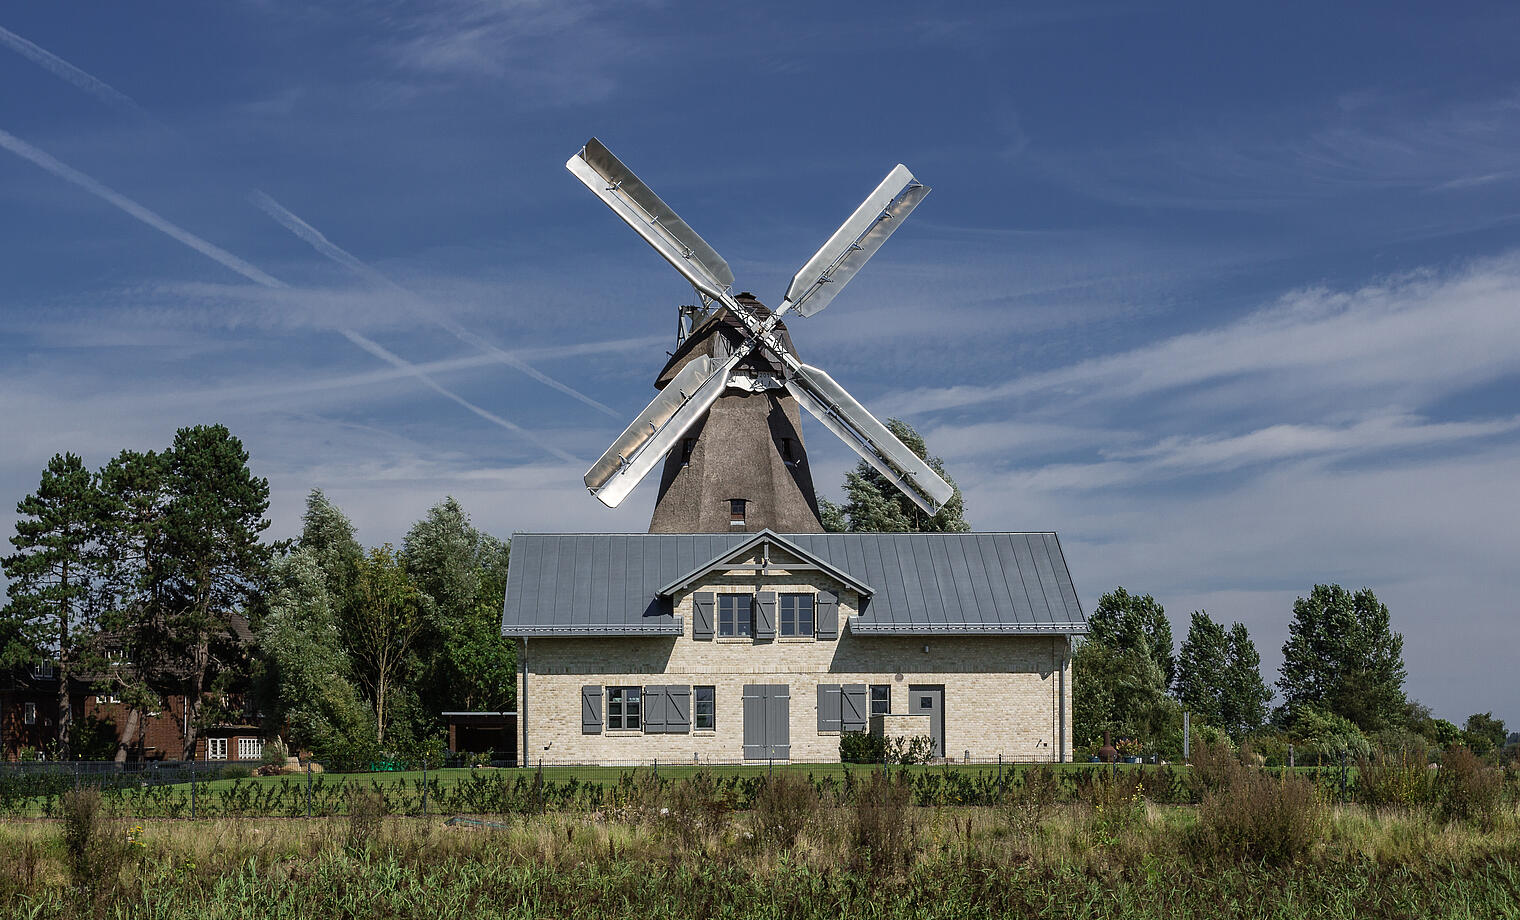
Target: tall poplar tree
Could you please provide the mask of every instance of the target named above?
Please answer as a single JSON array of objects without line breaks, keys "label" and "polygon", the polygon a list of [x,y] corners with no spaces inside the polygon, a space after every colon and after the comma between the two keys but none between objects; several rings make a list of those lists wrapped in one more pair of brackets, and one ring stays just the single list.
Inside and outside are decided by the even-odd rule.
[{"label": "tall poplar tree", "polygon": [[1089,621],[1089,641],[1120,649],[1140,648],[1142,641],[1163,677],[1163,689],[1169,689],[1174,681],[1177,667],[1171,626],[1163,607],[1150,595],[1132,595],[1121,586],[1100,598]]},{"label": "tall poplar tree", "polygon": [[1364,732],[1375,732],[1404,721],[1406,702],[1403,686],[1407,671],[1402,658],[1403,637],[1391,629],[1389,611],[1368,587],[1352,593],[1337,585],[1315,585],[1308,597],[1295,600],[1278,686],[1283,695],[1285,715],[1290,723],[1296,720],[1300,711],[1308,707],[1348,719]]},{"label": "tall poplar tree", "polygon": [[1268,707],[1272,694],[1260,674],[1260,656],[1244,624],[1235,622],[1229,631],[1224,666],[1219,677],[1220,726],[1237,742],[1263,726],[1267,719]]},{"label": "tall poplar tree", "polygon": [[18,502],[16,532],[9,540],[16,551],[0,560],[8,581],[8,602],[4,609],[6,645],[0,652],[0,664],[11,667],[32,667],[40,659],[55,658],[58,683],[58,740],[60,757],[70,757],[73,714],[70,702],[70,681],[78,661],[81,645],[93,633],[92,612],[89,602],[100,521],[100,501],[95,475],[85,468],[80,457],[69,453],[53,456],[44,471],[37,491]]},{"label": "tall poplar tree", "polygon": [[1177,696],[1183,707],[1208,724],[1222,729],[1221,678],[1225,670],[1230,639],[1223,626],[1215,621],[1204,611],[1195,611],[1192,615],[1188,633],[1182,645],[1178,663]]}]

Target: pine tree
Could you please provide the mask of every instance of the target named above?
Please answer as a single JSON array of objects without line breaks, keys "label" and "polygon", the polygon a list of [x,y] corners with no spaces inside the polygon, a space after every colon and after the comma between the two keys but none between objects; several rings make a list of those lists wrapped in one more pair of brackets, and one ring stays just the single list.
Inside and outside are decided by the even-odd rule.
[{"label": "pine tree", "polygon": [[1235,622],[1229,631],[1226,658],[1220,676],[1220,726],[1237,742],[1263,726],[1268,714],[1268,705],[1273,695],[1260,674],[1260,656],[1243,623]]},{"label": "pine tree", "polygon": [[251,475],[244,445],[222,425],[180,428],[166,457],[168,498],[164,513],[165,565],[164,599],[166,611],[150,639],[166,652],[164,665],[155,678],[185,695],[186,703],[185,757],[193,758],[201,726],[201,708],[209,688],[208,679],[218,665],[229,664],[235,651],[231,642],[233,615],[246,607],[266,573],[271,549],[260,542],[260,535],[270,524],[263,516],[270,500],[267,480]]},{"label": "pine tree", "polygon": [[1195,611],[1192,615],[1188,634],[1182,646],[1178,663],[1177,696],[1183,707],[1208,724],[1223,729],[1221,698],[1221,680],[1225,670],[1230,639],[1223,626],[1210,618],[1205,611]]},{"label": "pine tree", "polygon": [[28,668],[49,657],[56,658],[58,686],[58,742],[61,757],[70,757],[73,716],[69,689],[82,644],[93,632],[93,612],[89,603],[93,570],[97,565],[101,507],[96,479],[78,456],[70,453],[52,457],[44,471],[37,491],[18,502],[16,532],[10,541],[17,551],[0,561],[7,579],[8,602],[3,612],[8,640],[0,655],[0,666]]},{"label": "pine tree", "polygon": [[[862,460],[853,471],[846,474],[844,486],[847,500],[842,507],[826,501],[820,502],[820,518],[826,530],[842,532],[967,532],[971,529],[964,517],[964,500],[959,488],[933,517],[927,515],[874,467]],[[942,461],[936,457],[928,457],[925,441],[909,424],[897,419],[889,419],[886,425],[904,444],[954,487],[954,481],[945,473]]]},{"label": "pine tree", "polygon": [[1295,603],[1278,684],[1284,698],[1284,715],[1291,724],[1301,709],[1308,707],[1348,719],[1364,732],[1375,732],[1403,722],[1406,702],[1403,688],[1406,672],[1402,656],[1402,636],[1391,630],[1389,611],[1367,587],[1353,594],[1338,585],[1316,585],[1307,598],[1300,597]]}]

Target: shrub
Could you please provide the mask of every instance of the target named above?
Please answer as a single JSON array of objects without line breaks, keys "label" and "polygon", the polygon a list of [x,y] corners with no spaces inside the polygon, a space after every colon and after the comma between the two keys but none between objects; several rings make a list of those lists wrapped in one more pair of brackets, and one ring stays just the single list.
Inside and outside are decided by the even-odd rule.
[{"label": "shrub", "polygon": [[348,824],[345,846],[351,851],[367,850],[375,838],[385,811],[385,797],[377,790],[360,789],[356,786],[351,786],[347,788]]},{"label": "shrub", "polygon": [[927,763],[933,757],[934,741],[931,737],[922,735],[909,738],[895,736],[885,741],[884,762],[889,764],[908,765]]},{"label": "shrub", "polygon": [[1146,814],[1142,785],[1141,770],[1124,770],[1105,769],[1096,771],[1087,787],[1087,799],[1093,808],[1085,830],[1095,844],[1112,847],[1123,836],[1132,832],[1144,823]]},{"label": "shrub", "polygon": [[870,764],[880,764],[885,762],[886,750],[884,737],[867,732],[852,732],[841,733],[839,745],[841,761],[845,763]]},{"label": "shrub", "polygon": [[288,757],[288,750],[285,744],[277,739],[264,746],[261,758],[261,764],[265,766],[282,766],[286,764]]},{"label": "shrub", "polygon": [[117,874],[124,855],[122,845],[112,837],[99,790],[90,786],[65,791],[60,798],[63,820],[63,836],[65,863],[75,892],[84,904],[96,907],[114,890]]},{"label": "shrub", "polygon": [[249,766],[240,764],[230,765],[220,768],[216,773],[217,779],[232,780],[237,780],[250,778],[253,774],[253,768]]},{"label": "shrub", "polygon": [[704,769],[671,786],[668,797],[668,805],[661,816],[660,829],[673,836],[686,851],[698,848],[706,834],[719,827],[728,809],[728,805],[711,772]]},{"label": "shrub", "polygon": [[775,844],[785,848],[791,847],[810,821],[820,804],[814,785],[808,779],[783,771],[766,776],[754,795],[753,810],[756,839],[761,842]]},{"label": "shrub", "polygon": [[910,778],[899,770],[895,775],[884,770],[875,772],[860,787],[856,796],[853,826],[853,834],[859,856],[872,873],[886,873],[911,859],[913,835],[908,812],[913,793]]},{"label": "shrub", "polygon": [[1286,772],[1274,777],[1261,770],[1231,761],[1224,763],[1220,784],[1203,795],[1196,822],[1185,835],[1185,843],[1196,857],[1232,860],[1250,859],[1275,864],[1287,863],[1305,854],[1324,833],[1325,809],[1311,782]]},{"label": "shrub", "polygon": [[1430,800],[1432,788],[1427,767],[1428,757],[1423,744],[1412,743],[1398,749],[1379,751],[1370,757],[1359,760],[1355,792],[1357,801],[1365,805],[1407,808],[1424,805]]},{"label": "shrub", "polygon": [[1444,821],[1463,820],[1491,829],[1497,818],[1502,797],[1503,780],[1500,770],[1487,766],[1468,749],[1459,745],[1448,749],[1442,758],[1435,784],[1435,816]]},{"label": "shrub", "polygon": [[1006,828],[1015,839],[1026,840],[1031,837],[1055,810],[1059,789],[1059,782],[1054,771],[1050,767],[1042,765],[1029,768],[1023,772],[1019,782],[1006,790],[998,806],[999,817]]}]

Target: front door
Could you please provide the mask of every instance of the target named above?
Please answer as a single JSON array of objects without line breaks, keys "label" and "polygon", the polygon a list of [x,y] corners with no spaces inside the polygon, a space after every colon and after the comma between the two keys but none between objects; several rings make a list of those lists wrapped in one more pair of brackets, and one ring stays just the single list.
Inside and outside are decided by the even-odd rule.
[{"label": "front door", "polygon": [[942,685],[932,686],[914,685],[909,687],[909,713],[916,715],[928,715],[930,722],[930,735],[934,743],[933,757],[944,757],[944,736],[943,715],[944,689]]},{"label": "front door", "polygon": [[764,685],[756,684],[743,686],[743,755],[745,760],[788,760],[790,755],[789,734],[789,685]]}]

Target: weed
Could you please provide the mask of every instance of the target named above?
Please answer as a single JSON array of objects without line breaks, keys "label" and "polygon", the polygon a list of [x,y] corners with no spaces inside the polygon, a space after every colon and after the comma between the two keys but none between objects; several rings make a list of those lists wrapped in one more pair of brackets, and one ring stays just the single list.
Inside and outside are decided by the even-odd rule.
[{"label": "weed", "polygon": [[786,848],[793,846],[819,806],[819,798],[813,783],[805,778],[783,771],[765,777],[754,798],[753,813],[756,840]]},{"label": "weed", "polygon": [[910,860],[912,855],[913,830],[908,811],[912,801],[912,786],[903,772],[877,771],[858,788],[854,810],[853,835],[858,853],[869,870],[876,873],[888,872]]},{"label": "weed", "polygon": [[1218,776],[1218,786],[1205,793],[1199,807],[1197,821],[1183,839],[1194,858],[1234,861],[1245,859],[1280,865],[1301,857],[1324,835],[1325,807],[1311,782],[1287,772],[1276,776],[1229,761]]},{"label": "weed", "polygon": [[1485,829],[1492,829],[1498,818],[1503,788],[1503,778],[1499,769],[1487,766],[1464,746],[1453,746],[1444,753],[1435,783],[1435,816],[1442,821],[1467,821]]}]

